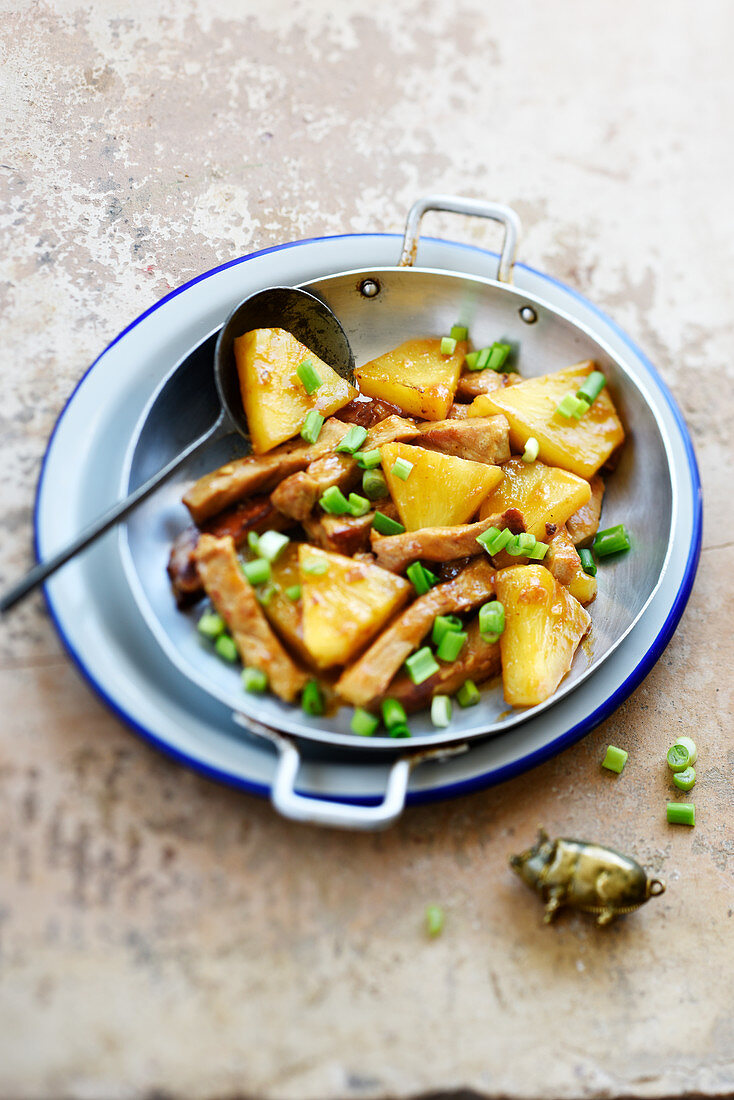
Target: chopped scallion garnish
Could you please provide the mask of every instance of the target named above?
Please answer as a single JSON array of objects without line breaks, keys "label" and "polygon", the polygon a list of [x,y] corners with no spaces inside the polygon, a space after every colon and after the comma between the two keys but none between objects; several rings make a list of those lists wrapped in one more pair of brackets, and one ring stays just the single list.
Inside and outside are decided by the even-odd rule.
[{"label": "chopped scallion garnish", "polygon": [[392,727],[389,732],[389,736],[392,738],[407,738],[411,737],[411,732],[407,724],[402,723]]},{"label": "chopped scallion garnish", "polygon": [[350,512],[350,506],[348,500],[337,486],[333,485],[327,488],[320,498],[319,502],[324,511],[330,514],[337,515],[342,515]]},{"label": "chopped scallion garnish", "polygon": [[489,356],[487,362],[487,367],[496,372],[500,372],[511,350],[511,346],[507,344],[495,342],[491,347]]},{"label": "chopped scallion garnish", "polygon": [[290,541],[288,537],[280,532],[273,530],[268,530],[259,539],[257,552],[259,556],[271,562],[276,560],[282,553],[289,544]]},{"label": "chopped scallion garnish", "polygon": [[372,469],[380,465],[381,461],[381,450],[378,448],[366,451],[359,451],[353,455],[359,467],[366,470]]},{"label": "chopped scallion garnish", "polygon": [[505,528],[501,530],[494,526],[486,529],[481,535],[477,537],[477,541],[484,547],[491,556],[495,556],[512,540],[513,536],[509,528]]},{"label": "chopped scallion garnish", "polygon": [[259,557],[259,535],[254,530],[248,531],[247,540],[248,546],[252,553]]},{"label": "chopped scallion garnish", "polygon": [[372,501],[382,498],[388,494],[387,484],[383,474],[380,470],[372,469],[366,469],[363,475],[362,482],[362,488],[365,495]]},{"label": "chopped scallion garnish", "polygon": [[356,708],[353,715],[350,723],[350,727],[353,732],[360,736],[368,737],[373,735],[379,725],[379,718],[362,708]]},{"label": "chopped scallion garnish", "polygon": [[431,587],[438,583],[439,578],[419,562],[413,562],[406,570],[406,574],[413,584],[418,596],[423,595],[429,591]]},{"label": "chopped scallion garnish", "polygon": [[381,707],[383,722],[386,728],[390,730],[397,725],[407,723],[407,715],[405,709],[398,700],[389,697],[382,701]]},{"label": "chopped scallion garnish", "polygon": [[372,523],[372,527],[380,534],[387,536],[405,533],[405,527],[401,524],[380,512],[376,511]]},{"label": "chopped scallion garnish", "polygon": [[610,744],[607,748],[605,756],[602,762],[602,767],[618,774],[621,773],[628,759],[628,752]]},{"label": "chopped scallion garnish", "polygon": [[328,565],[327,561],[321,558],[315,560],[301,563],[300,566],[301,571],[310,575],[322,575],[326,573],[328,569]]},{"label": "chopped scallion garnish", "polygon": [[436,651],[436,656],[441,660],[448,662],[452,662],[457,659],[468,637],[467,632],[455,631],[448,631],[443,637]]},{"label": "chopped scallion garnish", "polygon": [[228,633],[223,633],[218,636],[215,641],[214,646],[218,656],[229,663],[235,663],[238,659],[238,651],[235,643],[232,637]]},{"label": "chopped scallion garnish", "polygon": [[605,557],[620,552],[629,550],[631,546],[630,538],[623,524],[619,524],[597,533],[593,543],[593,550],[597,557]]},{"label": "chopped scallion garnish", "polygon": [[590,406],[597,398],[606,384],[606,380],[604,374],[598,371],[592,371],[588,376],[583,384],[576,392],[576,397],[584,401]]},{"label": "chopped scallion garnish", "polygon": [[242,564],[242,570],[249,583],[254,586],[265,583],[270,579],[271,571],[269,562],[263,558],[258,558]]},{"label": "chopped scallion garnish", "polygon": [[691,826],[695,826],[695,805],[687,803],[674,803],[668,802],[666,808],[666,814],[668,823],[681,824]]},{"label": "chopped scallion garnish", "polygon": [[454,615],[444,616],[440,615],[435,618],[432,630],[431,640],[434,645],[438,646],[446,633],[454,631],[461,631],[463,626],[461,619]]},{"label": "chopped scallion garnish", "polygon": [[456,339],[450,336],[448,337],[444,336],[441,340],[440,349],[441,354],[447,356],[453,355],[456,349],[457,341]]},{"label": "chopped scallion garnish", "polygon": [[456,324],[452,326],[449,336],[458,342],[467,340],[468,336],[468,329],[465,325]]},{"label": "chopped scallion garnish", "polygon": [[432,937],[438,936],[442,932],[445,921],[445,915],[443,909],[437,905],[429,905],[426,910],[425,916],[426,930],[428,935]]},{"label": "chopped scallion garnish", "polygon": [[325,708],[324,698],[320,687],[318,683],[315,679],[311,679],[306,684],[302,692],[301,701],[302,708],[305,713],[314,716],[319,716],[324,714]]},{"label": "chopped scallion garnish", "polygon": [[450,697],[446,695],[437,695],[433,697],[431,707],[431,720],[433,725],[440,728],[444,728],[450,725],[452,714],[452,705]]},{"label": "chopped scallion garnish", "polygon": [[587,549],[580,549],[579,554],[582,568],[585,573],[591,576],[596,576],[597,572],[597,566],[591,550]]},{"label": "chopped scallion garnish", "polygon": [[504,606],[499,600],[493,600],[483,605],[479,611],[479,629],[481,634],[489,640],[496,641],[504,631],[505,627],[505,611]]},{"label": "chopped scallion garnish", "polygon": [[289,600],[295,602],[301,598],[302,592],[302,586],[298,584],[289,587],[285,589],[285,594]]},{"label": "chopped scallion garnish", "polygon": [[297,368],[296,373],[308,395],[313,393],[322,385],[322,380],[309,358],[301,362]]},{"label": "chopped scallion garnish", "polygon": [[697,762],[697,748],[693,739],[687,736],[682,736],[676,739],[676,743],[684,746],[689,750],[690,758],[690,764],[693,765]]},{"label": "chopped scallion garnish", "polygon": [[567,419],[573,418],[580,419],[589,408],[589,404],[570,391],[561,400],[556,409],[556,413]]},{"label": "chopped scallion garnish", "polygon": [[391,471],[393,475],[406,482],[413,469],[413,463],[410,462],[398,456],[393,465]]},{"label": "chopped scallion garnish", "polygon": [[480,694],[475,684],[472,680],[468,679],[464,683],[459,689],[456,694],[456,698],[459,704],[463,709],[477,704],[480,700]]},{"label": "chopped scallion garnish", "polygon": [[669,768],[674,772],[683,772],[690,764],[690,753],[686,745],[676,743],[669,748],[666,758]]},{"label": "chopped scallion garnish", "polygon": [[359,425],[352,425],[346,434],[335,448],[335,452],[353,455],[363,444],[367,436],[367,429]]},{"label": "chopped scallion garnish", "polygon": [[316,409],[312,409],[307,414],[304,420],[300,433],[303,439],[308,443],[315,444],[317,441],[324,423],[324,418]]},{"label": "chopped scallion garnish", "polygon": [[213,611],[207,611],[202,614],[197,623],[197,628],[200,634],[212,641],[225,632],[226,626],[224,619],[217,613]]},{"label": "chopped scallion garnish", "polygon": [[268,679],[266,673],[260,670],[253,668],[245,668],[242,672],[242,679],[244,690],[250,693],[261,694],[266,691],[268,684]]},{"label": "chopped scallion garnish", "polygon": [[349,495],[348,501],[349,505],[349,510],[352,516],[357,517],[365,515],[370,509],[370,501],[366,498],[352,492]]},{"label": "chopped scallion garnish", "polygon": [[538,440],[534,437],[529,437],[526,443],[525,449],[521,457],[523,462],[528,463],[532,463],[537,459],[539,452],[539,445]]},{"label": "chopped scallion garnish", "polygon": [[696,778],[696,773],[694,768],[690,765],[685,769],[672,775],[674,785],[684,791],[688,791],[692,789],[695,784]]},{"label": "chopped scallion garnish", "polygon": [[547,543],[536,540],[533,547],[526,551],[526,556],[531,560],[536,561],[540,561],[544,559],[548,551],[549,547]]},{"label": "chopped scallion garnish", "polygon": [[259,588],[256,593],[256,596],[260,605],[268,607],[277,590],[275,585],[270,581]]},{"label": "chopped scallion garnish", "polygon": [[440,667],[437,663],[429,646],[423,646],[405,660],[405,666],[412,681],[415,685],[419,685],[437,672],[438,672]]},{"label": "chopped scallion garnish", "polygon": [[465,366],[471,371],[480,370],[484,368],[478,366],[479,351],[474,351],[466,354],[464,362]]}]

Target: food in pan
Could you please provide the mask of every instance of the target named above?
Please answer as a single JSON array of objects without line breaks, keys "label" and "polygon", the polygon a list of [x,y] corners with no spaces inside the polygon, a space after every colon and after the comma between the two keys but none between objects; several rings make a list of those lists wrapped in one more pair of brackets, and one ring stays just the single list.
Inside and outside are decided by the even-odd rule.
[{"label": "food in pan", "polygon": [[630,548],[623,525],[599,533],[604,487],[602,472],[623,443],[624,432],[605,379],[590,361],[524,381],[512,367],[510,346],[501,343],[470,352],[466,327],[456,325],[449,336],[410,340],[355,370],[356,390],[289,333],[279,329],[258,329],[235,340],[235,356],[254,452],[214,470],[189,487],[183,498],[194,524],[177,538],[167,567],[179,607],[203,602],[198,629],[224,660],[243,663],[243,687],[250,692],[268,691],[316,716],[343,704],[354,708],[351,724],[356,734],[371,736],[383,727],[391,737],[410,736],[409,713],[428,706],[435,726],[450,725],[453,704],[466,708],[480,701],[479,685],[501,674],[507,704],[522,708],[546,701],[557,690],[592,622],[587,608],[597,595],[596,559]]}]

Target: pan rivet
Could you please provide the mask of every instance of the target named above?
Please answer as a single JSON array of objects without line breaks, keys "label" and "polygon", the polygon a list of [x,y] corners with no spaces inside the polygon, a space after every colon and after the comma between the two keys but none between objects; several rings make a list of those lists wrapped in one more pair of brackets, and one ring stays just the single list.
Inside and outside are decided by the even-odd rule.
[{"label": "pan rivet", "polygon": [[379,283],[375,280],[369,278],[362,281],[359,287],[360,293],[367,298],[374,298],[379,294],[380,290]]},{"label": "pan rivet", "polygon": [[526,305],[520,308],[519,313],[522,320],[528,324],[533,324],[538,320],[538,316],[535,310],[531,307]]}]

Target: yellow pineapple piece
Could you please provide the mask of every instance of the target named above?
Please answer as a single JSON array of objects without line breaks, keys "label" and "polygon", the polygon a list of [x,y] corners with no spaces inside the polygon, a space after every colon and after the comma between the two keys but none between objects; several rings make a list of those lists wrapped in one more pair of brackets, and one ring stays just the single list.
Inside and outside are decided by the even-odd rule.
[{"label": "yellow pineapple piece", "polygon": [[[408,581],[375,565],[359,561],[306,544],[300,544],[298,557],[302,590],[303,641],[316,666],[323,669],[336,665],[344,665],[360,652],[393,614],[402,607],[413,588]],[[322,573],[309,571],[325,567]]]},{"label": "yellow pineapple piece", "polygon": [[300,574],[298,560],[298,543],[290,543],[271,565],[272,593],[267,603],[262,605],[262,609],[271,626],[294,654],[307,663],[313,665],[313,661],[303,639],[302,600],[293,601],[286,594],[286,589],[300,584]]},{"label": "yellow pineapple piece", "polygon": [[458,341],[453,355],[443,355],[440,350],[441,339],[427,338],[407,341],[391,351],[355,369],[355,375],[362,393],[374,398],[379,398],[398,406],[405,414],[428,420],[444,420],[453,401],[467,348],[466,341]]},{"label": "yellow pineapple piece", "polygon": [[597,592],[597,581],[595,577],[584,572],[580,564],[567,586],[569,593],[585,607],[595,599]]},{"label": "yellow pineapple piece", "polygon": [[[325,418],[344,406],[357,395],[357,390],[291,334],[281,328],[252,330],[234,340],[234,350],[244,409],[250,431],[254,454],[261,454],[299,433],[308,411],[317,409]],[[296,372],[303,360],[309,360],[322,380],[321,386],[309,396]]]},{"label": "yellow pineapple piece", "polygon": [[596,472],[623,441],[625,434],[608,390],[604,389],[581,419],[565,418],[556,412],[557,406],[567,393],[576,391],[596,366],[592,361],[586,361],[551,374],[527,380],[476,399],[470,407],[469,416],[504,414],[510,423],[510,440],[513,451],[522,453],[529,437],[535,437],[539,444],[539,458],[550,465],[559,466],[588,479]]},{"label": "yellow pineapple piece", "polygon": [[591,488],[587,481],[563,469],[548,466],[539,461],[525,464],[520,457],[514,457],[502,466],[503,476],[501,483],[486,498],[480,510],[480,518],[501,513],[509,508],[516,508],[523,513],[527,531],[533,534],[536,539],[545,540],[545,523],[561,525],[591,498]]},{"label": "yellow pineapple piece", "polygon": [[505,607],[505,629],[500,639],[504,693],[506,701],[512,706],[532,706],[543,702],[553,694],[570,667],[579,643],[588,630],[591,622],[589,614],[573,596],[542,565],[530,564],[499,570],[495,579],[497,598]]},{"label": "yellow pineapple piece", "polygon": [[[392,498],[396,505],[403,525],[409,530],[438,526],[452,526],[465,523],[472,517],[486,496],[502,479],[502,468],[447,455],[402,443],[390,443],[381,448],[383,470]],[[406,480],[401,480],[392,470],[398,457],[410,463],[413,467]]]}]

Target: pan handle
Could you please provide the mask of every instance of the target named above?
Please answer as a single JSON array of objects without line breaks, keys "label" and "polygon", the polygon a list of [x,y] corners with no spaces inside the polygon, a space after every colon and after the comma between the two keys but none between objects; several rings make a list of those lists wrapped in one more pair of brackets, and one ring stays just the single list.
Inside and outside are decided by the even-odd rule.
[{"label": "pan handle", "polygon": [[420,233],[420,223],[424,214],[429,211],[442,211],[489,218],[500,222],[504,227],[505,231],[503,243],[498,265],[497,280],[506,283],[510,282],[521,224],[518,215],[510,207],[497,203],[454,196],[436,194],[420,199],[412,205],[407,218],[403,246],[398,266],[404,267],[414,265]]}]

